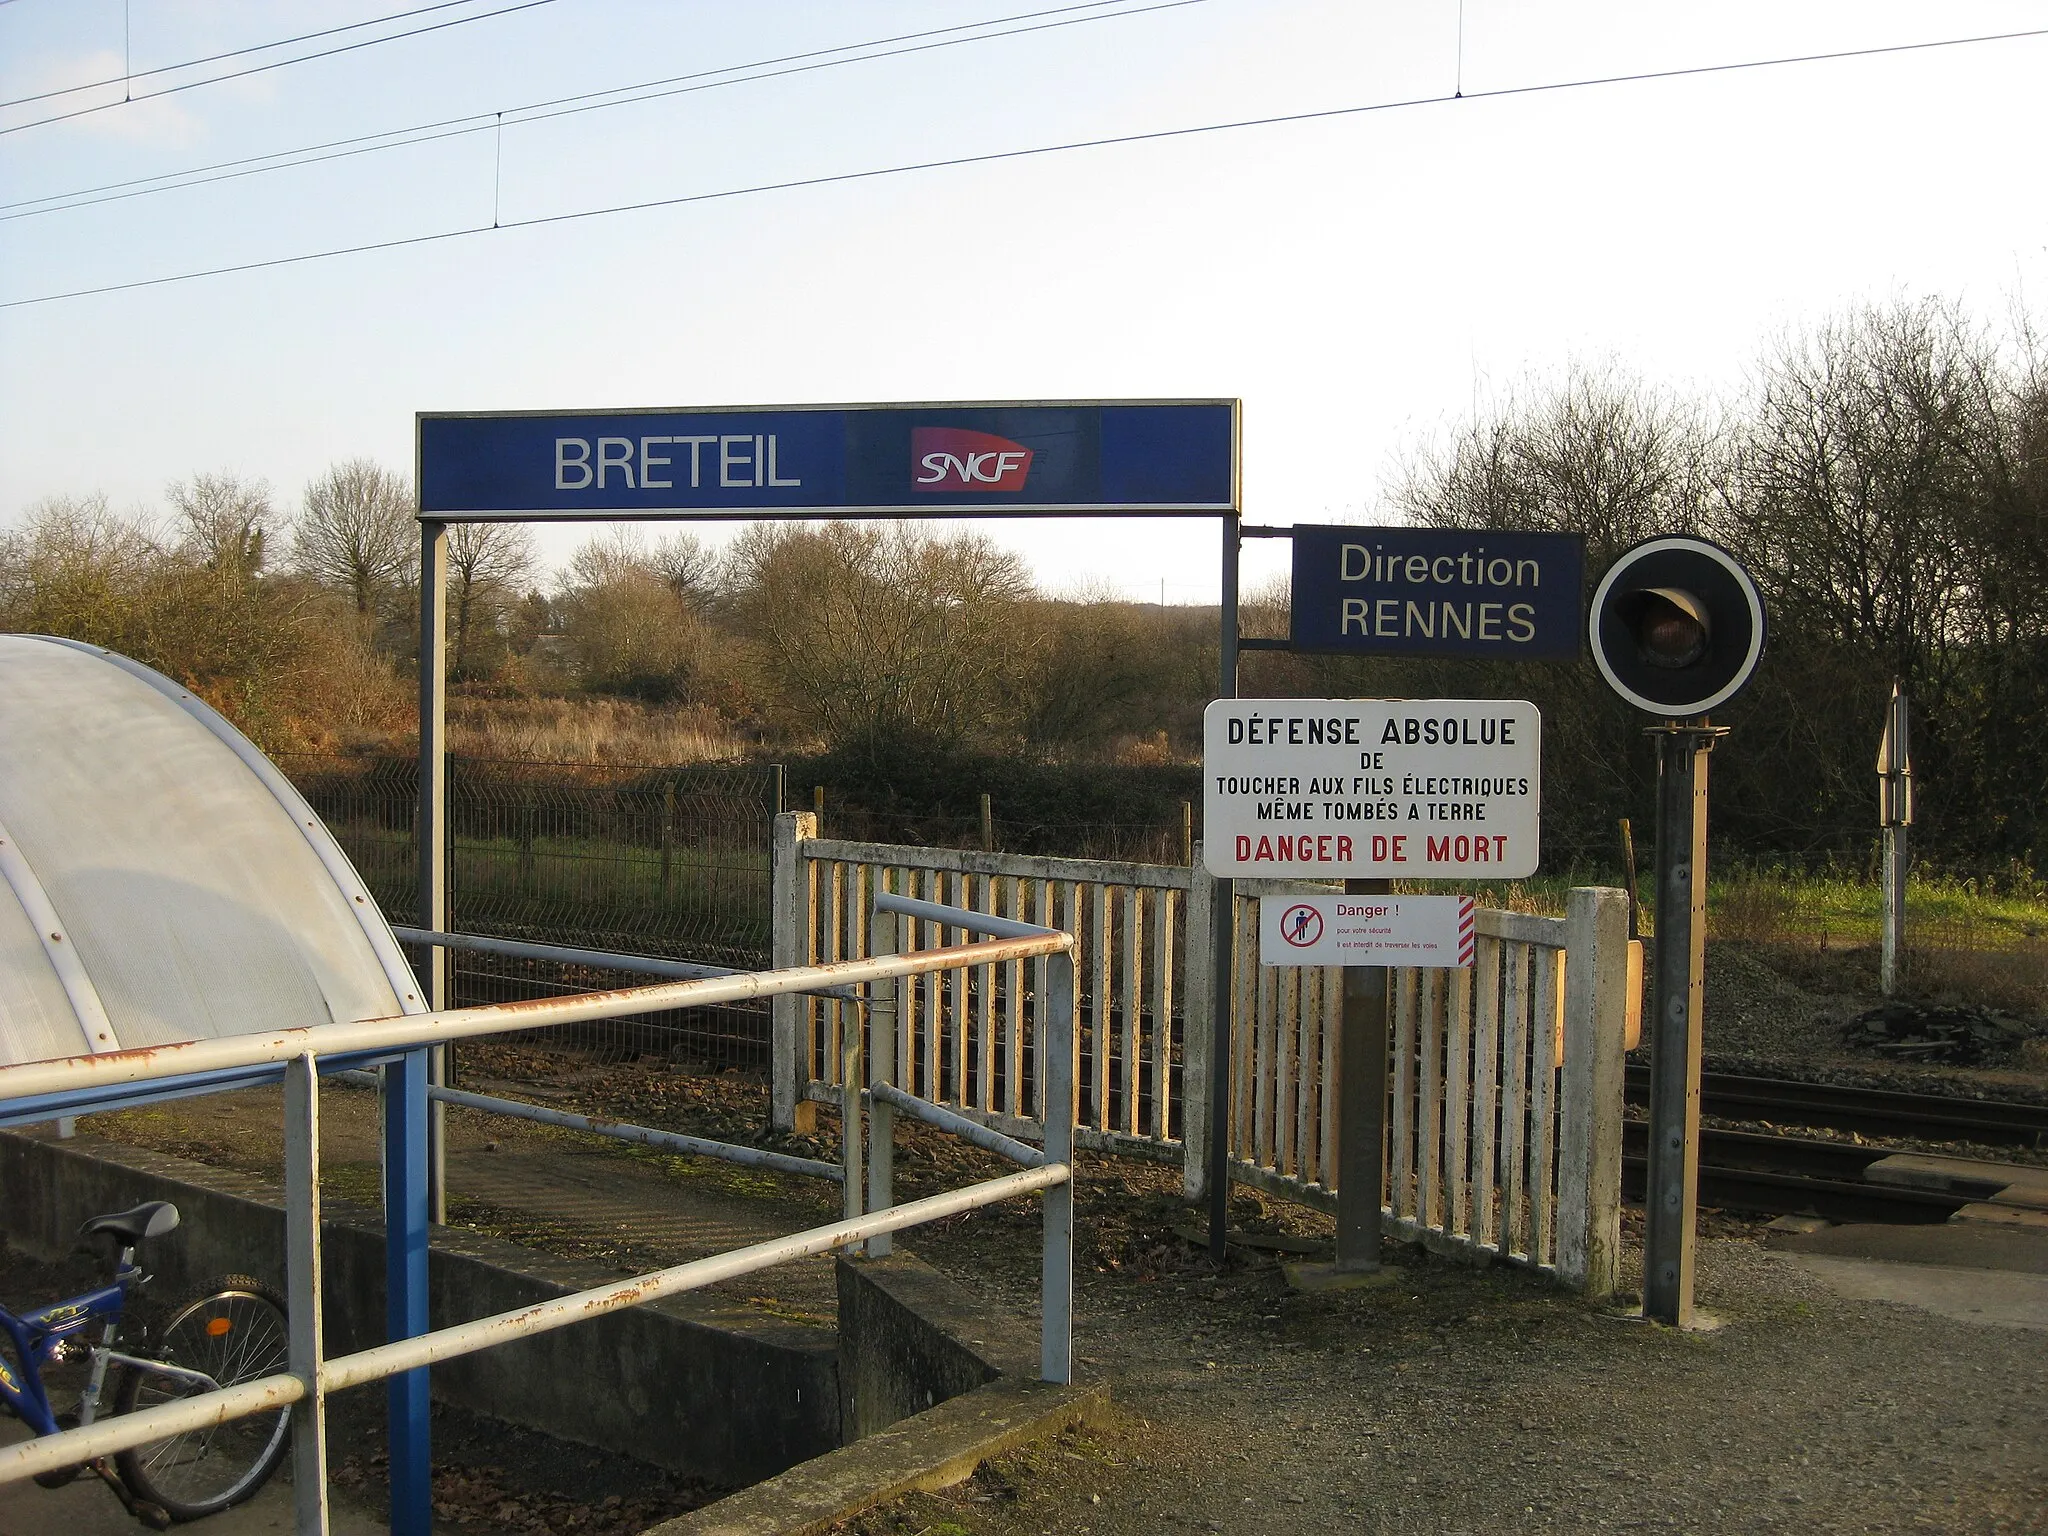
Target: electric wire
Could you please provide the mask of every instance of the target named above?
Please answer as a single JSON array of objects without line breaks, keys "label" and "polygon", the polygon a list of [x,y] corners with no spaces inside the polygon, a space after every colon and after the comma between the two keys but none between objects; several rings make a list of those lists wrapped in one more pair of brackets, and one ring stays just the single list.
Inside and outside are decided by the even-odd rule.
[{"label": "electric wire", "polygon": [[[738,84],[1042,30],[1206,2],[1202,0],[1172,0],[1137,8],[1107,9],[1128,0],[1087,0],[1083,2],[781,56],[535,102],[496,113],[481,112],[87,188],[0,203],[0,223],[322,163],[478,133],[499,126],[509,114],[515,126]],[[894,45],[973,30],[977,35],[916,47],[889,48]],[[1046,17],[1070,18],[1035,26],[1011,27],[1010,23],[1038,21]]]},{"label": "electric wire", "polygon": [[1703,77],[1752,70],[1846,61],[2048,37],[2048,27],[2010,32],[1542,82],[1467,92],[1460,96],[1443,93],[1341,107],[1152,130],[819,175],[529,217],[493,225],[482,224],[10,300],[0,300],[0,311],[257,271],[270,270],[341,257],[424,246],[504,230],[540,228],[612,216],[957,167],[992,164],[1256,128],[1315,122],[1464,102],[1503,100],[1586,89]]},{"label": "electric wire", "polygon": [[0,100],[0,110],[93,89],[128,84],[138,80],[275,49],[410,18],[419,15],[476,3],[476,0],[437,0],[437,3],[341,26],[301,34],[150,69],[54,89],[18,98]]},{"label": "electric wire", "polygon": [[554,3],[556,0],[522,0],[495,10],[454,18],[429,25],[207,77],[124,98],[0,127],[0,136],[6,136],[200,88],[284,68],[294,64],[346,54],[390,42],[421,36]]}]

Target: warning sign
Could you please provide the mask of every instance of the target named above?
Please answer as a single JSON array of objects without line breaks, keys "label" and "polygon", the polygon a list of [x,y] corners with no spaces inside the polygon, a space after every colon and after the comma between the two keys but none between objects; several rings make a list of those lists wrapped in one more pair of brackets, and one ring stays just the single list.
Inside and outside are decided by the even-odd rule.
[{"label": "warning sign", "polygon": [[1379,965],[1461,968],[1472,964],[1476,945],[1474,900],[1465,896],[1318,895],[1262,898],[1260,905],[1260,962],[1269,966]]},{"label": "warning sign", "polygon": [[1540,714],[1531,702],[1514,700],[1235,700],[1216,700],[1205,710],[1204,791],[1204,866],[1214,875],[1233,878],[1284,877],[1524,878],[1539,867]]}]

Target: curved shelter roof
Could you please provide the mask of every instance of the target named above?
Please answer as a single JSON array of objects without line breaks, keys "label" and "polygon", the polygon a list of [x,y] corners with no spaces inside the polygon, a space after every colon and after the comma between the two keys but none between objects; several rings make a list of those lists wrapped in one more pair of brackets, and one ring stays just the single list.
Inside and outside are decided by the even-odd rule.
[{"label": "curved shelter roof", "polygon": [[0,1065],[238,1034],[424,1011],[414,979],[388,924],[328,830],[268,759],[206,703],[161,674],[103,648],[38,636],[0,635]]}]

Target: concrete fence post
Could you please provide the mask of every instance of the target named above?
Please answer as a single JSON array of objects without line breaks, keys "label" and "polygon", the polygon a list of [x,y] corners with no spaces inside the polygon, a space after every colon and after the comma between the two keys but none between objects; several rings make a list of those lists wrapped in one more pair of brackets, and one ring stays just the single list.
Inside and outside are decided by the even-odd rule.
[{"label": "concrete fence post", "polygon": [[1184,1013],[1182,1095],[1183,1187],[1185,1199],[1198,1202],[1207,1196],[1211,1129],[1210,1058],[1213,1047],[1215,990],[1212,985],[1218,881],[1203,869],[1201,844],[1192,844],[1189,895],[1185,928]]},{"label": "concrete fence post", "polygon": [[1558,1181],[1557,1270],[1562,1281],[1590,1297],[1610,1296],[1618,1284],[1620,1194],[1628,966],[1628,902],[1626,893],[1615,888],[1573,888],[1568,899]]},{"label": "concrete fence post", "polygon": [[[810,963],[815,923],[815,878],[803,845],[817,837],[817,817],[809,812],[786,812],[776,815],[773,834],[771,874],[771,968],[781,969]],[[778,1130],[808,1132],[815,1128],[815,1107],[804,1098],[810,1075],[808,1018],[812,1002],[806,997],[785,993],[771,999],[771,1124]]]}]

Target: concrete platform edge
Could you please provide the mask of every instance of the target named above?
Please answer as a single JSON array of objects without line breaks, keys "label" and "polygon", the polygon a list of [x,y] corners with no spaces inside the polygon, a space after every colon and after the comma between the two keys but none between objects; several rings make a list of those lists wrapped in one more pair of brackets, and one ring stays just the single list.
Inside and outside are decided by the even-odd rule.
[{"label": "concrete platform edge", "polygon": [[699,1510],[648,1529],[642,1536],[812,1536],[873,1506],[914,1491],[930,1491],[963,1482],[985,1460],[1062,1429],[1099,1419],[1108,1409],[1109,1394],[1105,1383],[1058,1385],[1002,1377]]}]

